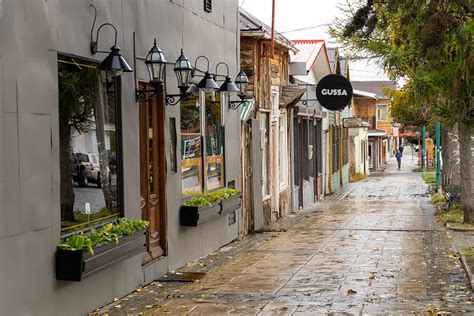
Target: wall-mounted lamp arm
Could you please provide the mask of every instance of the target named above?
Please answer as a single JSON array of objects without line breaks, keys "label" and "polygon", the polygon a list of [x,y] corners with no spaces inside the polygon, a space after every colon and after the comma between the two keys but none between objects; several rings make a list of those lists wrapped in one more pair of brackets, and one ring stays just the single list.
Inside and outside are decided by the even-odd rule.
[{"label": "wall-mounted lamp arm", "polygon": [[97,29],[96,38],[94,42],[93,33],[97,16],[97,10],[95,6],[91,4],[89,5],[94,9],[95,13],[94,14],[94,18],[91,30],[90,37],[90,48],[91,54],[95,54],[98,52],[105,53],[109,53],[106,51],[99,51],[98,48],[98,41],[99,35],[101,28],[105,26],[109,26],[113,28],[115,32],[114,46],[118,45],[117,44],[117,38],[118,32],[115,26],[110,23],[104,23],[98,27],[100,28]]},{"label": "wall-mounted lamp arm", "polygon": [[[200,58],[204,58],[206,60],[207,64],[207,71],[205,72],[209,72],[209,67],[210,63],[208,58],[206,56],[200,55],[202,56],[198,56],[195,61],[195,64],[193,68],[196,70],[198,70],[197,65],[197,63]],[[200,70],[199,70],[199,71],[203,72]]]},{"label": "wall-mounted lamp arm", "polygon": [[226,77],[229,77],[229,65],[228,67],[227,63],[223,62],[219,62],[216,66],[215,71],[215,76],[221,76],[219,75],[218,74],[218,68],[220,65],[224,65],[226,68]]}]

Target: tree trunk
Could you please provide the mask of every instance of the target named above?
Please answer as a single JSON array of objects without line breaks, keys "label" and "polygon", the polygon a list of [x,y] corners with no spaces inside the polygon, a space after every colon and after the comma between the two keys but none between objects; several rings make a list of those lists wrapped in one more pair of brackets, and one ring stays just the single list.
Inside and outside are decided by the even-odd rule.
[{"label": "tree trunk", "polygon": [[443,170],[443,187],[447,187],[450,185],[460,185],[460,179],[459,150],[458,133],[458,129],[457,124],[451,127],[444,127],[442,137],[442,148]]},{"label": "tree trunk", "polygon": [[442,164],[441,174],[442,180],[442,188],[446,188],[449,184],[448,177],[448,163],[449,165],[448,156],[448,140],[447,142],[448,136],[448,127],[443,124],[442,123],[441,136],[441,158],[443,163]]},{"label": "tree trunk", "polygon": [[109,173],[107,169],[109,163],[105,145],[105,123],[104,106],[107,101],[107,96],[104,92],[103,89],[101,72],[98,72],[96,83],[96,93],[94,114],[95,118],[97,144],[99,157],[100,173],[101,176],[100,179],[106,207],[110,210],[112,209],[113,203],[112,205],[113,198],[110,185],[108,180],[109,178]]},{"label": "tree trunk", "polygon": [[472,156],[472,147],[473,145],[471,128],[463,121],[465,111],[461,108],[458,112],[457,118],[458,128],[458,135],[460,154],[461,187],[461,203],[464,214],[464,222],[474,223],[474,187],[473,183],[474,179],[474,160]]},{"label": "tree trunk", "polygon": [[69,123],[70,119],[70,111],[68,105],[60,105],[59,124],[60,144],[59,148],[60,154],[60,196],[61,218],[62,220],[71,221],[75,220],[73,211],[74,207],[75,194],[74,194],[71,169],[71,163],[70,159],[72,154],[71,149],[71,128]]}]

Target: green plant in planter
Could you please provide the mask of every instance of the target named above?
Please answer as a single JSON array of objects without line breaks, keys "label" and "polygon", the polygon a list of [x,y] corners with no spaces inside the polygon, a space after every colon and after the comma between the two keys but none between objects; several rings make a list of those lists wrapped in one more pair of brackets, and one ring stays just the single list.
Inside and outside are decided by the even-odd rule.
[{"label": "green plant in planter", "polygon": [[186,206],[193,206],[198,207],[209,206],[211,205],[211,201],[207,198],[203,196],[196,196],[188,200],[183,203]]},{"label": "green plant in planter", "polygon": [[149,225],[149,221],[137,220],[132,220],[123,218],[117,223],[109,223],[105,225],[98,230],[93,229],[85,235],[83,232],[70,236],[62,243],[58,245],[58,248],[74,251],[77,250],[88,251],[94,256],[93,247],[99,245],[114,242],[118,244],[121,236],[128,236],[132,235],[136,232],[144,229]]},{"label": "green plant in planter", "polygon": [[58,245],[58,248],[66,250],[77,251],[89,251],[93,256],[94,254],[91,240],[88,236],[81,234],[74,235],[68,238],[62,243]]},{"label": "green plant in planter", "polygon": [[193,206],[197,207],[210,206],[213,202],[217,202],[235,195],[239,193],[239,191],[235,189],[231,188],[224,188],[215,191],[209,192],[205,192],[195,196],[184,202],[183,205],[188,206]]}]

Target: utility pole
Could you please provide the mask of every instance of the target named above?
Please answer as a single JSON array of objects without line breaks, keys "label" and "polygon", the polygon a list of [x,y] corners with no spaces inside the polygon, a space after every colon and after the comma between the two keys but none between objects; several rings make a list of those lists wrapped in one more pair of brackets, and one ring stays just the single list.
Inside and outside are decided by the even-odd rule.
[{"label": "utility pole", "polygon": [[422,159],[422,171],[425,172],[426,170],[426,163],[425,159],[426,147],[426,127],[427,126],[423,125],[422,130],[422,147],[421,151]]},{"label": "utility pole", "polygon": [[437,122],[436,123],[436,189],[439,190],[441,189],[441,167],[440,152],[441,132],[441,126],[439,121]]}]

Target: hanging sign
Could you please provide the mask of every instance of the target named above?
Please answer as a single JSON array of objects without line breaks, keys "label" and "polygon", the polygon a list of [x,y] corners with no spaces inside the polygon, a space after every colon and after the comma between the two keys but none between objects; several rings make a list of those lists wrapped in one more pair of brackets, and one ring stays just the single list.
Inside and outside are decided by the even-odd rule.
[{"label": "hanging sign", "polygon": [[326,109],[334,111],[338,111],[344,109],[350,102],[352,98],[353,93],[353,89],[351,83],[344,76],[336,74],[331,74],[322,78],[318,83],[316,88],[316,92],[317,98],[320,104]]}]

